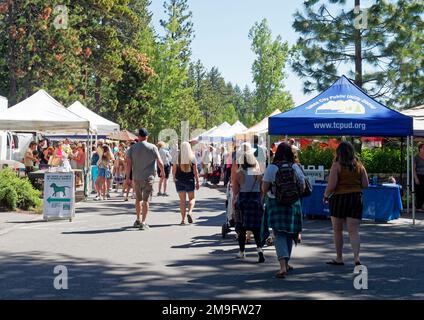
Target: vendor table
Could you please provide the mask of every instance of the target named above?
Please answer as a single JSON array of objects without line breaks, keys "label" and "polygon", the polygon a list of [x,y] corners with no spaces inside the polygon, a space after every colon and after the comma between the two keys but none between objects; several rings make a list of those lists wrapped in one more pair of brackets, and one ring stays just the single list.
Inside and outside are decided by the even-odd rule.
[{"label": "vendor table", "polygon": [[[398,219],[403,208],[401,199],[400,186],[396,185],[380,185],[378,186],[370,186],[363,190],[363,203],[364,205],[363,218],[378,221],[382,221],[386,222],[391,220]],[[323,204],[323,197],[326,186],[326,184],[314,184],[312,195],[302,200],[302,210],[304,215],[309,216],[320,216],[329,217],[330,215],[328,204]]]}]

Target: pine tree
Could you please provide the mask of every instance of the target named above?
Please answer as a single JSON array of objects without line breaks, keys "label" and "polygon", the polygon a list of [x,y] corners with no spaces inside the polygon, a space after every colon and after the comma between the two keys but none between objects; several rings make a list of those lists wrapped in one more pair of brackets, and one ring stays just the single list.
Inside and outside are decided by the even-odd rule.
[{"label": "pine tree", "polygon": [[327,0],[324,4],[318,5],[319,0],[309,0],[304,2],[304,13],[298,11],[295,15],[295,21],[292,27],[301,35],[293,51],[292,65],[297,74],[304,79],[304,92],[322,91],[338,78],[344,70],[348,70],[347,75],[355,80],[356,84],[365,89],[371,95],[382,100],[398,106],[412,105],[423,101],[420,86],[423,80],[423,57],[422,53],[423,35],[422,31],[423,27],[422,16],[424,5],[423,1],[407,0],[400,0],[395,3],[382,0],[376,0],[374,4],[365,11],[355,13],[355,8],[360,6],[361,2],[357,0],[348,3],[347,12],[344,0]]}]

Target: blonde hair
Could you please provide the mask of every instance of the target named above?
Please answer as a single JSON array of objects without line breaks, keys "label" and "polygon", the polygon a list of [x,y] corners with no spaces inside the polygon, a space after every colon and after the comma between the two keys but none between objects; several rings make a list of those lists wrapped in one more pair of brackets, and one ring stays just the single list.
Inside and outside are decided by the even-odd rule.
[{"label": "blonde hair", "polygon": [[181,171],[186,172],[186,173],[191,171],[191,167],[194,160],[195,160],[195,156],[192,150],[191,146],[189,142],[186,141],[181,144],[181,149],[179,153],[178,162]]},{"label": "blonde hair", "polygon": [[165,142],[161,141],[160,140],[157,144],[157,147],[160,149],[164,147],[165,147]]}]

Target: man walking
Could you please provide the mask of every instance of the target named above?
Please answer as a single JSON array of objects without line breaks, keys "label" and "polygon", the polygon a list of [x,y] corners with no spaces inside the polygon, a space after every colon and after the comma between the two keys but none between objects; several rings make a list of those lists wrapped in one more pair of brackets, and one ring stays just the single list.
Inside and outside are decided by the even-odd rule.
[{"label": "man walking", "polygon": [[134,187],[136,195],[136,200],[135,205],[137,217],[134,227],[137,227],[141,230],[148,230],[149,226],[145,223],[149,209],[149,199],[153,191],[153,186],[155,175],[156,162],[163,177],[164,175],[164,166],[157,147],[153,144],[147,142],[149,134],[145,128],[139,129],[139,142],[131,147],[128,151],[126,162],[126,180],[127,185],[131,185],[129,180],[132,169],[132,178],[134,182]]}]

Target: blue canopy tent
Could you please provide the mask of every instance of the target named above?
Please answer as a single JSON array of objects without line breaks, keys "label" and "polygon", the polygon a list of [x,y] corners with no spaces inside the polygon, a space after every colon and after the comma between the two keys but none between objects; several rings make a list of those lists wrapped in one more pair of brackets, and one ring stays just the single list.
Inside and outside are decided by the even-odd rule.
[{"label": "blue canopy tent", "polygon": [[[408,173],[407,180],[409,196],[409,185],[413,178],[410,173],[413,163],[413,157],[409,153],[413,145],[413,118],[390,109],[373,99],[346,77],[342,76],[330,87],[311,100],[289,111],[273,116],[269,118],[269,135],[278,135],[317,136],[340,136],[344,135],[355,136],[400,137],[407,137],[407,150],[408,154],[407,169]],[[415,225],[414,189],[414,185],[412,182],[412,210]]]},{"label": "blue canopy tent", "polygon": [[310,135],[317,136],[339,135],[362,136],[395,137],[405,137],[413,135],[413,119],[398,112],[390,109],[370,97],[346,77],[342,76],[331,86],[326,90],[311,100],[289,111],[273,116],[269,118],[269,135],[301,135],[306,136]]}]

